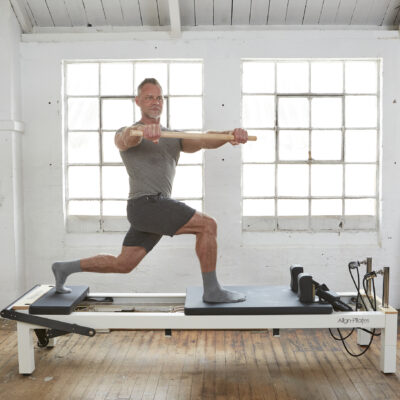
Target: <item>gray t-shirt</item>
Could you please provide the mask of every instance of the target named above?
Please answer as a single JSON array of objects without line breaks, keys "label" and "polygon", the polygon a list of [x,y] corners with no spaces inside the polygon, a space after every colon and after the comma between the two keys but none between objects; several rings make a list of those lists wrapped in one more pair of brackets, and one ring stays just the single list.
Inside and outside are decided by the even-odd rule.
[{"label": "gray t-shirt", "polygon": [[[181,143],[181,139],[169,138],[160,138],[158,145],[145,139],[137,146],[131,148],[125,151],[120,151],[121,156],[129,176],[129,182],[130,188],[129,199],[136,198],[146,195],[154,195],[160,193],[166,197],[170,197],[176,168],[182,147]],[[162,127],[163,132],[169,129]]]}]

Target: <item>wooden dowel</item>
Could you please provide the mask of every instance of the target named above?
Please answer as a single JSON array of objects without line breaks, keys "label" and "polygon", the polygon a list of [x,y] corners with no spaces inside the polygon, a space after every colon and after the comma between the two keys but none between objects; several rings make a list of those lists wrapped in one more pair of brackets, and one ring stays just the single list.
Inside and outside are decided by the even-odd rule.
[{"label": "wooden dowel", "polygon": [[[226,133],[219,133],[215,132],[205,133],[195,133],[175,131],[161,131],[161,137],[169,138],[192,139],[220,140],[224,140],[229,141],[234,140],[233,131],[229,131]],[[143,132],[140,130],[130,130],[130,136],[143,136]],[[257,141],[257,136],[248,136],[248,141]]]}]

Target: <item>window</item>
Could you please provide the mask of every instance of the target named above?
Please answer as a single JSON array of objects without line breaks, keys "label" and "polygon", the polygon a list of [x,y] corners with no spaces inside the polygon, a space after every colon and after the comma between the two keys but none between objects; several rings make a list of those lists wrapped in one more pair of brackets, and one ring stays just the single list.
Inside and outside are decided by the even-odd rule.
[{"label": "window", "polygon": [[242,147],[242,209],[244,230],[331,230],[338,231],[356,229],[376,230],[378,222],[379,176],[380,84],[380,60],[284,60],[243,60],[242,65],[242,125],[258,137],[258,141]]},{"label": "window", "polygon": [[[122,61],[64,62],[64,94],[66,165],[66,203],[68,230],[117,231],[126,230],[126,201],[129,191],[127,174],[118,150],[114,144],[115,131],[123,126],[128,126],[141,118],[140,109],[136,106],[134,98],[138,84],[148,77],[154,77],[161,83],[165,99],[161,125],[178,130],[202,131],[202,62],[197,60],[186,61]],[[192,154],[181,154],[175,178],[172,196],[201,211],[203,200],[202,164],[203,156],[202,151]]]}]

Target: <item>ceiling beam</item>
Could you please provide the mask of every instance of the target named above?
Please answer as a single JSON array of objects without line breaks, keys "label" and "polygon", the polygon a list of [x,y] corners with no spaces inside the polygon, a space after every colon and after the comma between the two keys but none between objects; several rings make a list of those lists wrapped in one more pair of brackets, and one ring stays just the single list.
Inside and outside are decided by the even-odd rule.
[{"label": "ceiling beam", "polygon": [[[400,31],[385,27],[371,27],[346,25],[340,26],[328,25],[324,26],[254,26],[250,29],[226,27],[185,27],[181,35],[188,40],[200,39],[215,40],[215,33],[218,32],[219,37],[229,39],[252,40],[262,38],[267,34],[271,37],[279,39],[284,38],[291,40],[294,31],[300,37],[306,40],[313,39],[317,33],[320,38],[334,38],[340,40],[356,39],[373,40],[398,40]],[[152,26],[133,30],[129,27],[103,27],[101,32],[94,28],[52,28],[46,27],[39,28],[35,27],[33,33],[22,34],[21,41],[26,43],[41,42],[73,42],[147,40],[171,40],[171,32],[164,30],[154,30]]]},{"label": "ceiling beam", "polygon": [[10,0],[10,3],[16,17],[18,21],[23,32],[24,33],[31,33],[33,29],[33,26],[26,10],[21,4],[18,0]]},{"label": "ceiling beam", "polygon": [[175,38],[180,37],[182,32],[181,31],[181,22],[179,4],[179,0],[168,0],[169,4],[170,23],[171,29],[171,36]]}]

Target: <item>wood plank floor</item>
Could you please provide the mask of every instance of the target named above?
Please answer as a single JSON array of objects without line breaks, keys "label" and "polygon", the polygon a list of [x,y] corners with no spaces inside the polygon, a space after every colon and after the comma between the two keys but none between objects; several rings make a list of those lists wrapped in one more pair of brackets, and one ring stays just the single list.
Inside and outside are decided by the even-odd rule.
[{"label": "wood plank floor", "polygon": [[[333,340],[327,330],[282,330],[280,338],[272,337],[271,331],[172,331],[172,337],[164,337],[164,331],[114,331],[110,333],[98,333],[94,338],[72,335],[61,336],[53,349],[35,348],[36,371],[30,376],[18,375],[16,324],[11,321],[0,319],[0,400],[47,400],[82,399],[86,400],[119,399],[199,399],[256,399],[357,400],[400,399],[400,373],[384,375],[379,369],[380,338],[376,338],[371,349],[362,358],[354,358],[347,355],[340,343]],[[359,350],[352,337],[350,342],[354,351]]]}]

